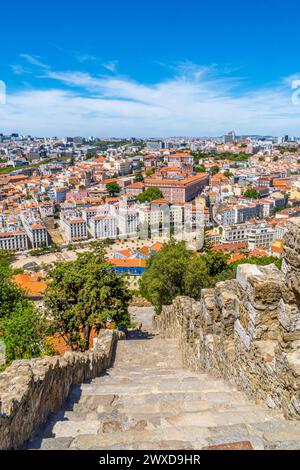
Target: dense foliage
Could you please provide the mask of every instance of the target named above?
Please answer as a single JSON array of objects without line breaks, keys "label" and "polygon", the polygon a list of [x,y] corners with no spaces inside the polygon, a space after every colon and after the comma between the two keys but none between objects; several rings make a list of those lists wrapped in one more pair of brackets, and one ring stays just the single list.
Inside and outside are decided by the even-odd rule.
[{"label": "dense foliage", "polygon": [[195,166],[195,170],[197,173],[201,172],[201,173],[206,171],[205,166],[202,164]]},{"label": "dense foliage", "polygon": [[213,176],[218,173],[219,173],[219,166],[217,165],[213,165],[215,166],[212,166],[210,170],[210,174]]},{"label": "dense foliage", "polygon": [[148,177],[155,173],[155,169],[153,168],[149,168],[151,169],[146,170],[145,174],[147,175],[145,176],[149,176]]},{"label": "dense foliage", "polygon": [[131,296],[122,277],[118,275],[109,263],[105,261],[105,252],[102,244],[97,242],[92,245],[92,251],[80,253],[75,261],[60,263],[48,274],[48,283],[45,295],[45,305],[52,322],[53,331],[62,335],[71,348],[83,350],[88,348],[90,332],[93,326],[98,329],[103,327],[109,317],[119,326],[120,324],[129,325],[128,305]]},{"label": "dense foliage", "polygon": [[212,251],[208,250],[199,256],[197,253],[187,250],[185,242],[176,242],[173,238],[169,243],[165,244],[163,249],[158,253],[151,256],[148,263],[148,268],[143,275],[140,282],[140,291],[142,295],[154,305],[157,313],[160,313],[162,306],[170,304],[175,297],[179,295],[186,295],[199,300],[202,288],[207,288],[214,287],[217,282],[235,278],[237,265],[241,263],[249,263],[263,265],[275,263],[279,269],[281,266],[281,260],[269,256],[261,258],[248,258],[234,263],[228,264],[229,255],[225,255],[220,252]]},{"label": "dense foliage", "polygon": [[194,252],[187,250],[185,242],[176,242],[173,238],[169,243],[165,244],[164,248],[157,254],[152,255],[149,260],[148,268],[141,278],[140,287],[141,294],[151,302],[155,307],[157,312],[160,312],[161,308],[164,304],[170,304],[176,295],[188,295],[198,299],[202,288],[213,286],[216,282],[222,278],[222,274],[227,268],[227,257],[220,253],[216,252],[209,252],[200,257]]},{"label": "dense foliage", "polygon": [[163,198],[163,194],[161,190],[157,188],[149,188],[143,192],[136,197],[137,200],[141,202],[149,202]]},{"label": "dense foliage", "polygon": [[194,160],[197,162],[201,159],[206,159],[204,158],[219,160],[229,160],[233,162],[236,162],[247,161],[250,155],[243,152],[236,153],[228,152],[223,152],[216,154],[217,153],[208,152],[204,152],[198,151],[200,152],[194,152],[190,153],[194,156]]},{"label": "dense foliage", "polygon": [[121,188],[120,188],[119,184],[115,182],[111,182],[111,183],[106,184],[106,189],[109,194],[109,195],[114,196],[116,194],[120,193]]},{"label": "dense foliage", "polygon": [[0,340],[4,342],[6,351],[6,358],[7,364],[16,359],[37,357],[49,351],[45,342],[45,321],[39,313],[32,302],[27,299],[24,292],[11,281],[11,278],[15,272],[10,265],[12,255],[1,250],[0,255]]},{"label": "dense foliage", "polygon": [[3,317],[0,323],[0,327],[1,335],[6,347],[6,359],[8,363],[16,359],[38,357],[44,354],[52,353],[51,349],[45,344],[45,324],[43,318],[39,316],[34,306],[31,302],[24,302],[20,305],[10,314]]},{"label": "dense foliage", "polygon": [[135,181],[138,182],[142,182],[144,181],[144,177],[143,177],[142,173],[137,173],[135,176]]},{"label": "dense foliage", "polygon": [[256,189],[250,188],[246,190],[243,195],[245,197],[256,199],[258,199],[260,196],[260,194]]}]

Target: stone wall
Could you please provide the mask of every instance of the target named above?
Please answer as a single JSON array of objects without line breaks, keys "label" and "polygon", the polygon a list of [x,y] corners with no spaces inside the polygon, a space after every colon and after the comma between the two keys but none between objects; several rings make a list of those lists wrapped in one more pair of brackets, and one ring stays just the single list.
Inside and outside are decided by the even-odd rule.
[{"label": "stone wall", "polygon": [[95,342],[94,349],[83,353],[67,352],[62,356],[56,356],[26,360],[14,361],[12,365],[0,374],[0,449],[13,449],[20,448],[47,419],[50,413],[59,409],[68,396],[72,384],[80,383],[98,376],[102,370],[110,366],[116,342],[120,334],[113,330],[101,330]]},{"label": "stone wall", "polygon": [[250,397],[258,402],[263,402],[272,408],[282,409],[286,417],[300,419],[300,240],[300,218],[295,218],[289,224],[289,230],[286,236],[284,258],[282,271],[278,270],[275,265],[261,266],[242,264],[238,266],[236,279],[218,283],[214,289],[202,289],[200,302],[187,297],[177,297],[171,305],[163,307],[162,313],[154,319],[156,326],[165,337],[176,337],[179,341],[185,365],[194,369],[205,369],[234,383]]}]

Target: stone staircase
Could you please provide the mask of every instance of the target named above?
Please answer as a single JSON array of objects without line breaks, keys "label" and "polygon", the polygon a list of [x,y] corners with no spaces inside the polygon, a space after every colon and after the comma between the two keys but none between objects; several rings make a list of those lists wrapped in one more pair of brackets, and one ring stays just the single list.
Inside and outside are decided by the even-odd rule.
[{"label": "stone staircase", "polygon": [[168,450],[183,449],[201,449],[208,446],[243,441],[250,441],[254,449],[300,449],[300,422],[285,420],[280,413],[250,402],[243,393],[222,379],[217,379],[206,373],[194,372],[182,368],[179,351],[175,340],[165,340],[151,330],[152,309],[147,308],[137,308],[132,313],[144,326],[147,331],[139,337],[119,342],[113,367],[89,383],[74,386],[63,409],[50,417],[45,427],[38,432],[27,444],[27,449],[164,449]]}]

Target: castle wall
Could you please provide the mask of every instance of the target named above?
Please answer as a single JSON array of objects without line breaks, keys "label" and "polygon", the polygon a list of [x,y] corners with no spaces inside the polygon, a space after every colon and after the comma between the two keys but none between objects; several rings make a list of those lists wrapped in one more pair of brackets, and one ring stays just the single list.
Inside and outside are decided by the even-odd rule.
[{"label": "castle wall", "polygon": [[178,338],[184,363],[188,368],[207,370],[214,374],[225,378],[234,383],[252,399],[264,403],[271,408],[282,409],[286,417],[300,419],[300,241],[300,218],[290,221],[285,243],[283,271],[278,270],[275,265],[261,266],[242,264],[238,266],[236,279],[218,283],[214,289],[202,289],[200,302],[187,297],[177,297],[171,305],[164,306],[161,314],[154,319],[157,327],[165,337]]},{"label": "castle wall", "polygon": [[59,409],[67,398],[72,385],[86,381],[100,375],[102,370],[109,367],[111,363],[115,345],[120,334],[113,330],[101,330],[93,349],[82,353],[67,352],[62,356],[52,356],[34,359],[14,361],[0,376],[0,449],[16,449],[21,447],[47,419],[49,414]]}]

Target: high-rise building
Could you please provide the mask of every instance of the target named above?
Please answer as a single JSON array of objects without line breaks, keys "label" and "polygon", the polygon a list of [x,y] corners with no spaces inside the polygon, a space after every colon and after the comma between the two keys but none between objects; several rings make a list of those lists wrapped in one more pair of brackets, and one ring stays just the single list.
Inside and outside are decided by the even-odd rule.
[{"label": "high-rise building", "polygon": [[157,151],[163,148],[163,142],[159,140],[151,140],[146,143],[146,148],[151,151]]},{"label": "high-rise building", "polygon": [[236,139],[236,135],[234,131],[232,131],[227,134],[223,136],[223,140],[224,144],[230,143],[234,143]]}]

